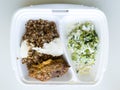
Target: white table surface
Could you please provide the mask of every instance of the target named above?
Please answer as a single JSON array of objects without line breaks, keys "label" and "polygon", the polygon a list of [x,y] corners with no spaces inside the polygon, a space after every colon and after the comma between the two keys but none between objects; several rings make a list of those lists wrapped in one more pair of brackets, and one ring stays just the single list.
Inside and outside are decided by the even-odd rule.
[{"label": "white table surface", "polygon": [[[0,62],[0,90],[41,90],[68,90],[66,89],[71,90],[75,89],[78,90],[120,90],[120,49],[120,26],[120,0],[0,0]],[[98,85],[94,87],[88,87],[77,85],[58,85],[60,86],[52,85],[47,85],[29,86],[25,86],[19,83],[16,78],[11,65],[10,54],[9,41],[10,43],[10,29],[11,19],[14,12],[18,9],[22,7],[37,4],[47,4],[50,3],[64,3],[81,4],[90,6],[94,6],[102,10],[106,15],[108,20],[110,39],[109,57],[109,61],[106,73],[104,75],[102,82]]]}]

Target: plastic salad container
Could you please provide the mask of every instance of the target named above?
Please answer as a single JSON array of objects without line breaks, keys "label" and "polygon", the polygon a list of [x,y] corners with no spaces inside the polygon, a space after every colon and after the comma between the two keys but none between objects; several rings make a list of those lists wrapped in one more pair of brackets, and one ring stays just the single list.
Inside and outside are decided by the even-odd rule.
[{"label": "plastic salad container", "polygon": [[[99,83],[102,79],[104,73],[106,69],[108,57],[108,29],[106,17],[103,12],[98,9],[91,7],[83,6],[79,5],[65,4],[48,4],[44,5],[37,5],[24,8],[17,11],[13,17],[12,21],[11,30],[11,42],[10,40],[11,48],[11,55],[12,65],[15,72],[15,75],[19,81],[25,84],[35,85],[46,84],[70,84],[89,85],[95,85]],[[61,40],[62,40],[64,51],[64,56],[70,66],[70,67],[67,73],[61,77],[57,78],[54,78],[48,81],[44,82],[37,80],[28,76],[28,72],[26,67],[25,65],[21,63],[21,60],[17,60],[17,56],[19,59],[20,55],[20,47],[21,39],[23,35],[25,32],[25,23],[30,19],[39,19],[39,18],[47,20],[53,21],[56,23],[58,32],[59,32]],[[90,74],[84,75],[84,74],[80,76],[80,79],[77,75],[68,50],[67,47],[67,34],[71,31],[67,31],[68,26],[72,25],[79,22],[81,23],[86,21],[90,21],[93,23],[94,23],[96,29],[95,29],[99,37],[99,49],[98,51],[96,60],[92,70]]]}]

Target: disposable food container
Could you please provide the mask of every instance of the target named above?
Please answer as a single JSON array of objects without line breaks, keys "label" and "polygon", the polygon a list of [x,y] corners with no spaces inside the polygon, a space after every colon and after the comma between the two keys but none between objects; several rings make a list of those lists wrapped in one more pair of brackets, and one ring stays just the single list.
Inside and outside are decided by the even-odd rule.
[{"label": "disposable food container", "polygon": [[[19,81],[27,85],[27,84],[31,85],[50,84],[70,84],[89,85],[95,85],[99,83],[102,79],[104,73],[106,69],[108,58],[108,48],[109,44],[108,39],[109,39],[108,34],[108,29],[106,17],[103,12],[96,8],[92,7],[83,6],[79,5],[65,4],[46,4],[44,5],[37,5],[24,8],[17,11],[14,15],[12,20],[11,29],[10,43],[11,53],[11,58],[12,64],[15,74],[15,75]],[[21,39],[23,35],[25,32],[25,23],[30,19],[36,20],[40,18],[46,20],[53,21],[56,23],[58,32],[59,32],[60,37],[63,44],[64,52],[64,56],[70,66],[70,67],[67,73],[61,77],[57,78],[54,78],[48,81],[44,82],[37,80],[28,76],[28,72],[26,67],[27,66],[21,63],[20,54],[20,49]],[[81,23],[86,21],[92,21],[94,24],[96,28],[96,31],[98,35],[100,40],[99,49],[97,55],[96,63],[95,64],[92,71],[89,75],[81,75],[81,77],[79,79],[75,72],[74,67],[67,48],[67,41],[66,37],[68,32],[66,28],[67,28],[68,25],[79,22]]]}]

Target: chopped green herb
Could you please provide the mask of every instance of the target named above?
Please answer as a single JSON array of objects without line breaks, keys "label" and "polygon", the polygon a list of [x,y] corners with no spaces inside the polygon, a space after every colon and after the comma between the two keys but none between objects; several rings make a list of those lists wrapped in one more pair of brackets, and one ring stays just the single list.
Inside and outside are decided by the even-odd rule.
[{"label": "chopped green herb", "polygon": [[86,23],[78,24],[80,23],[75,24],[75,26],[69,34],[68,37],[68,49],[72,51],[71,57],[73,61],[77,63],[76,65],[78,65],[76,69],[77,69],[77,72],[90,71],[86,69],[88,69],[88,66],[91,66],[95,64],[95,56],[96,54],[99,41],[98,35],[97,35],[94,24],[90,22],[84,22]]}]

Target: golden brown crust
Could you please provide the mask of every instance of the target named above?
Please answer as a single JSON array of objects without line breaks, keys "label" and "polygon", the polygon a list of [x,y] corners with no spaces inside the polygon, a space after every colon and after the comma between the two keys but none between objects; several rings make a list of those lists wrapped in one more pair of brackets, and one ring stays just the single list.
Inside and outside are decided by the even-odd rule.
[{"label": "golden brown crust", "polygon": [[50,60],[45,61],[40,64],[36,65],[32,65],[32,66],[29,71],[29,76],[33,77],[42,81],[46,81],[54,77],[59,77],[63,75],[67,72],[69,67],[67,63],[62,59],[58,59],[54,60],[48,59]]},{"label": "golden brown crust", "polygon": [[[68,70],[69,66],[65,61],[65,60],[62,55],[60,56],[54,56],[46,54],[41,53],[31,49],[28,52],[28,56],[26,58],[22,58],[22,63],[27,65],[28,70],[29,74],[29,76],[37,79],[42,81],[46,81],[50,79],[55,77],[59,77],[65,74]],[[44,43],[48,43],[55,39],[59,37],[59,35],[57,31],[56,25],[53,21],[49,21],[40,19],[38,20],[29,20],[26,24],[26,31],[24,35],[23,36],[22,40],[26,40],[27,41],[27,45],[30,47],[40,47],[42,48]]]}]

